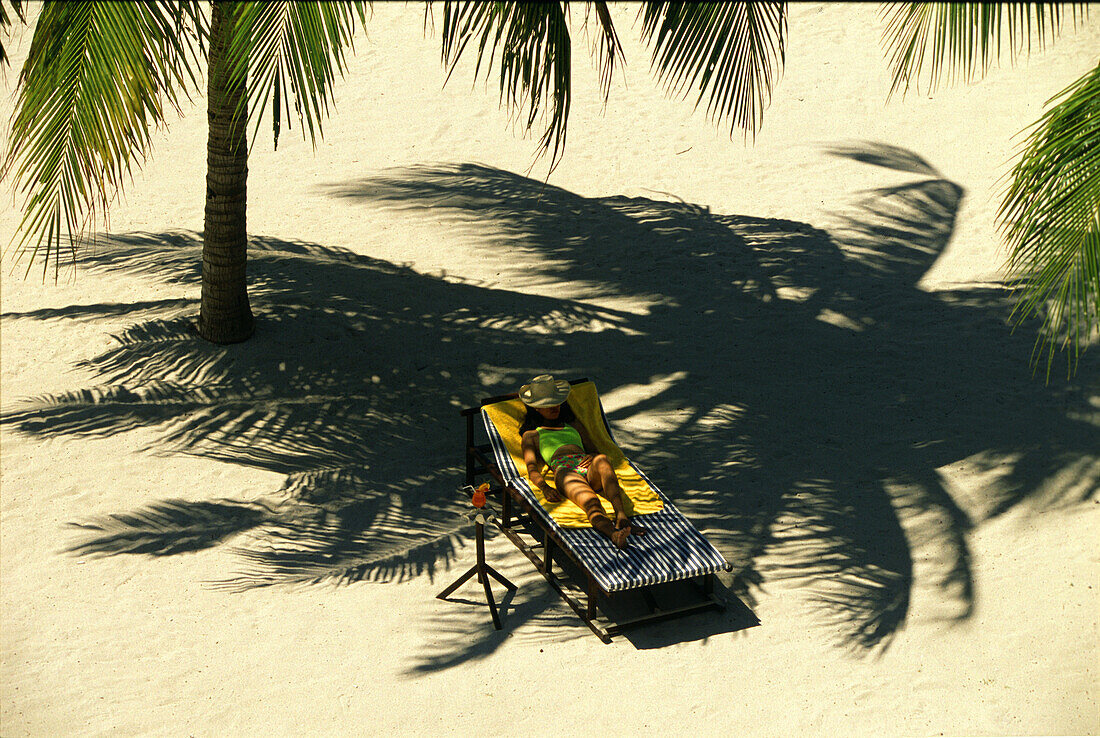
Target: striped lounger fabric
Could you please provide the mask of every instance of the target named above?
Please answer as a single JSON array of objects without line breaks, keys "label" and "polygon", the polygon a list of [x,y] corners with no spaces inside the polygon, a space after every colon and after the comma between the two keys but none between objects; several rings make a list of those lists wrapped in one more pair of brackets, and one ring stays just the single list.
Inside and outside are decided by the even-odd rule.
[{"label": "striped lounger fabric", "polygon": [[[494,458],[505,481],[525,498],[544,526],[550,528],[573,557],[585,563],[603,592],[611,593],[711,574],[729,568],[724,558],[653,483],[631,462],[631,466],[657,493],[664,505],[662,510],[635,518],[648,534],[631,538],[627,550],[618,550],[608,540],[591,528],[563,528],[539,504],[527,479],[518,470],[499,433],[483,408],[481,414],[492,447]],[[611,436],[611,430],[603,414],[606,430]]]}]

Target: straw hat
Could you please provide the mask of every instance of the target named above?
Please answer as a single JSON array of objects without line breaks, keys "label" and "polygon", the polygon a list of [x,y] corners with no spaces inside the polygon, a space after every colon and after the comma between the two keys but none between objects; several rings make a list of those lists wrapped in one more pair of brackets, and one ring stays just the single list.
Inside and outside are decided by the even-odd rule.
[{"label": "straw hat", "polygon": [[518,395],[525,405],[533,407],[550,407],[562,404],[570,394],[571,388],[568,382],[564,380],[555,380],[552,375],[546,374],[535,377],[530,384],[522,385]]}]

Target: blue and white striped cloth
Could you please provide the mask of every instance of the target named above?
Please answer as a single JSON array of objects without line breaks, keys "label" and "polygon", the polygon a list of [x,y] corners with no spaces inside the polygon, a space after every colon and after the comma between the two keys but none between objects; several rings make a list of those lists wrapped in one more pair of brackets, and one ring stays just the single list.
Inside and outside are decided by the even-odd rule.
[{"label": "blue and white striped cloth", "polygon": [[[589,567],[601,589],[610,593],[713,573],[728,567],[725,559],[675,507],[665,495],[630,461],[631,465],[654,490],[664,504],[662,511],[634,518],[647,531],[645,536],[632,536],[627,550],[619,550],[607,539],[592,528],[563,528],[548,514],[535,497],[529,482],[518,470],[499,433],[483,409],[481,414],[493,449],[495,459],[505,480],[523,495],[543,524],[549,527],[569,552]],[[610,436],[611,431],[604,414],[604,422]]]}]

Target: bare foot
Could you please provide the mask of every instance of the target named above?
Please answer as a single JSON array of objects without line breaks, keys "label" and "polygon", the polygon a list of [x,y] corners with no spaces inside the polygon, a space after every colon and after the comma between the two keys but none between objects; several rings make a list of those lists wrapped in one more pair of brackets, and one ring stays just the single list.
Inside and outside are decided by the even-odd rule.
[{"label": "bare foot", "polygon": [[613,544],[620,549],[626,549],[629,544],[629,536],[642,536],[646,534],[645,529],[632,522],[629,518],[623,517],[617,519],[615,526],[610,537]]},{"label": "bare foot", "polygon": [[629,535],[642,536],[646,535],[646,530],[644,528],[633,522],[627,516],[622,516],[617,518],[615,526],[616,530],[623,530],[627,531]]},{"label": "bare foot", "polygon": [[611,541],[618,549],[622,550],[628,548],[628,538],[630,534],[629,528],[619,528],[614,530],[611,536]]}]

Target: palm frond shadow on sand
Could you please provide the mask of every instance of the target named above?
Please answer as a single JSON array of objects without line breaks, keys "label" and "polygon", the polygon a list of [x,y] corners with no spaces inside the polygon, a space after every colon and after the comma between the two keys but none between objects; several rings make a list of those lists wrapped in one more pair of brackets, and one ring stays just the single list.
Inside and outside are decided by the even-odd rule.
[{"label": "palm frond shadow on sand", "polygon": [[[282,473],[287,480],[258,517],[242,520],[241,571],[221,584],[234,589],[283,583],[397,578],[435,572],[450,562],[468,535],[454,499],[459,408],[514,387],[535,371],[594,377],[605,394],[625,385],[651,386],[651,395],[611,413],[623,445],[736,566],[739,584],[790,581],[806,594],[840,644],[861,652],[882,648],[904,623],[915,586],[929,587],[945,618],[965,618],[974,604],[966,532],[977,523],[1024,504],[1038,508],[1077,504],[1095,490],[1100,432],[1089,399],[1096,357],[1083,356],[1077,380],[1045,387],[1025,370],[1031,338],[1007,332],[1008,300],[999,289],[926,293],[915,286],[950,239],[962,189],[895,151],[863,144],[829,153],[921,175],[905,186],[865,194],[828,233],[803,223],[717,214],[697,205],[624,197],[586,198],[504,171],[473,165],[414,168],[331,188],[350,207],[395,207],[449,219],[458,247],[506,253],[526,271],[508,274],[510,290],[423,274],[406,267],[314,244],[256,238],[250,255],[258,333],[247,346],[211,347],[190,334],[184,317],[160,314],[120,334],[115,347],[85,362],[103,384],[67,394],[43,397],[4,413],[2,422],[28,434],[106,434],[154,424],[164,430],[156,452],[183,452]],[[132,234],[118,238],[91,265],[175,281],[197,264],[198,238],[192,234]],[[953,495],[935,469],[964,461],[1000,472],[979,494]],[[492,634],[477,633],[428,649],[424,668],[493,652]],[[159,524],[155,506],[131,514],[140,526],[168,531],[162,547],[172,551],[171,522]],[[558,629],[516,605],[509,628],[520,620],[554,638]],[[616,297],[647,306],[641,313],[608,307]],[[125,550],[95,534],[77,546]],[[73,305],[72,318],[89,319],[96,307]],[[565,283],[585,300],[552,296]],[[226,534],[194,538],[196,545],[226,540]],[[225,520],[210,522],[212,532],[233,529]],[[9,318],[65,319],[54,313]]]}]

